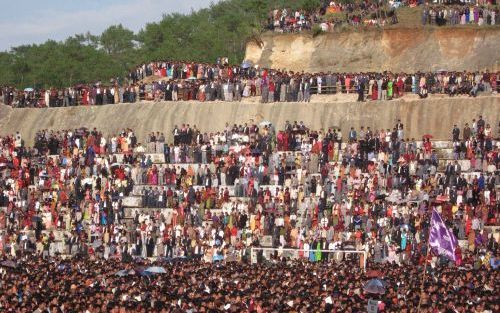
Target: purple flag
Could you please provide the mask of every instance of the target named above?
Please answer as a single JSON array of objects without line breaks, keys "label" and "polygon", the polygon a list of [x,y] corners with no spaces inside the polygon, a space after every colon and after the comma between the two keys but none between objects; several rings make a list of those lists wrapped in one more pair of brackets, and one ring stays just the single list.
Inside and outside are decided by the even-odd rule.
[{"label": "purple flag", "polygon": [[456,262],[455,249],[458,244],[458,242],[455,236],[448,228],[443,221],[441,217],[437,211],[433,208],[432,214],[430,230],[430,235],[429,239],[430,245],[438,254],[443,255]]}]

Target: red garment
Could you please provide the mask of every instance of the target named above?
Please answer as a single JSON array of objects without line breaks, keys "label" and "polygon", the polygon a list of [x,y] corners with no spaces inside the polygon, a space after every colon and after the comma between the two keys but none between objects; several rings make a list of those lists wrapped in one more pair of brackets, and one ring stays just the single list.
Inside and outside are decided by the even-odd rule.
[{"label": "red garment", "polygon": [[397,82],[397,87],[398,95],[401,96],[403,95],[404,87],[404,83],[402,79],[400,77],[399,80]]},{"label": "red garment", "polygon": [[429,141],[425,141],[423,145],[424,147],[424,151],[428,153],[430,153],[432,149],[432,143]]},{"label": "red garment", "polygon": [[125,174],[123,169],[121,168],[117,168],[115,171],[115,175],[118,179],[123,180],[125,179]]},{"label": "red garment", "polygon": [[82,104],[84,105],[88,105],[88,92],[85,88],[82,93]]},{"label": "red garment", "polygon": [[371,99],[374,100],[378,100],[378,85],[375,83],[372,87],[372,95]]},{"label": "red garment", "polygon": [[273,81],[272,80],[269,84],[269,92],[275,92],[275,85]]},{"label": "red garment", "polygon": [[19,158],[15,157],[14,156],[12,163],[13,163],[13,167],[16,169],[18,169],[20,164],[20,162]]}]

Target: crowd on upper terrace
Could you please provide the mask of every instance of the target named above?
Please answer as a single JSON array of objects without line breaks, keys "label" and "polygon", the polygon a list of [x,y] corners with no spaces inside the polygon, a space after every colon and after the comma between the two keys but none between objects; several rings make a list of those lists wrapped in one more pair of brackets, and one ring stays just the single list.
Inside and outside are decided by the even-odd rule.
[{"label": "crowd on upper terrace", "polygon": [[215,64],[199,63],[180,61],[156,61],[141,65],[131,71],[128,77],[129,84],[114,83],[108,86],[97,83],[93,85],[81,85],[60,89],[34,90],[30,88],[21,91],[11,87],[5,87],[0,90],[0,95],[3,103],[15,107],[53,107],[83,105],[96,105],[130,103],[144,100],[149,101],[190,101],[240,101],[245,98],[258,97],[261,102],[293,102],[310,101],[312,94],[358,93],[358,101],[373,100],[389,100],[401,97],[406,93],[417,94],[424,98],[433,93],[476,96],[479,92],[497,93],[499,76],[497,72],[459,72],[442,70],[434,72],[400,73],[385,72],[377,73],[334,73],[330,72],[308,73],[268,69],[251,66],[250,62],[245,62],[239,66],[231,66],[222,61]]},{"label": "crowd on upper terrace", "polygon": [[422,24],[425,25],[427,24],[440,26],[445,25],[460,25],[475,24],[479,26],[486,25],[495,25],[497,24],[496,20],[498,15],[498,7],[481,6],[472,4],[466,5],[460,4],[462,5],[440,5],[426,6],[422,12]]},{"label": "crowd on upper terrace", "polygon": [[430,3],[423,1],[356,1],[352,2],[336,1],[323,1],[321,6],[308,11],[303,9],[277,8],[269,12],[267,28],[274,31],[288,33],[299,32],[312,29],[315,24],[323,31],[332,31],[341,25],[364,26],[382,26],[398,24],[397,8],[404,7],[422,7],[422,25],[462,25],[473,24],[480,25],[497,25],[498,8],[493,1],[473,1],[465,3],[460,1],[441,1]]}]

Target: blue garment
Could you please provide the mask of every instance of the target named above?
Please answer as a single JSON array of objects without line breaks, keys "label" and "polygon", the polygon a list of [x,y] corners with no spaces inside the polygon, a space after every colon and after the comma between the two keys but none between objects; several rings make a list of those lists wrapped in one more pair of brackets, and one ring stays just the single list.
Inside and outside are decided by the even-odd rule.
[{"label": "blue garment", "polygon": [[485,180],[484,176],[481,175],[478,179],[478,186],[480,190],[483,190],[485,186]]},{"label": "blue garment", "polygon": [[82,232],[83,228],[82,224],[80,223],[78,223],[76,229],[77,233],[80,234]]},{"label": "blue garment", "polygon": [[92,146],[90,146],[89,148],[88,146],[87,153],[87,159],[89,163],[89,165],[90,165],[94,164],[95,152]]},{"label": "blue garment", "polygon": [[405,233],[404,232],[401,236],[401,250],[405,250],[407,245],[407,234]]},{"label": "blue garment", "polygon": [[491,257],[490,260],[490,265],[494,270],[498,269],[498,268],[500,265],[500,259],[494,258],[496,257]]},{"label": "blue garment", "polygon": [[309,259],[311,262],[315,262],[316,261],[315,250],[311,249],[309,252]]}]

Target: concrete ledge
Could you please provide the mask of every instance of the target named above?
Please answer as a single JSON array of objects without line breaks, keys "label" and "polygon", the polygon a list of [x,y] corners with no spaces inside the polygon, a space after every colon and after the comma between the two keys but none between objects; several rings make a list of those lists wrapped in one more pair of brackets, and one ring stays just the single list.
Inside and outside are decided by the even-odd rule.
[{"label": "concrete ledge", "polygon": [[129,197],[124,197],[122,200],[122,205],[125,207],[142,207],[142,197],[134,196],[127,196]]},{"label": "concrete ledge", "polygon": [[149,208],[137,207],[131,208],[133,207],[127,207],[129,208],[124,208],[125,219],[126,218],[132,218],[135,216],[135,212],[150,214],[159,211],[166,216],[168,214],[172,214],[174,210],[175,209],[169,208]]}]

